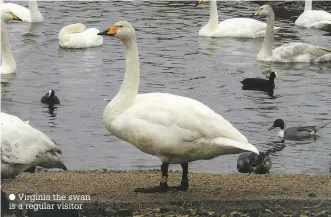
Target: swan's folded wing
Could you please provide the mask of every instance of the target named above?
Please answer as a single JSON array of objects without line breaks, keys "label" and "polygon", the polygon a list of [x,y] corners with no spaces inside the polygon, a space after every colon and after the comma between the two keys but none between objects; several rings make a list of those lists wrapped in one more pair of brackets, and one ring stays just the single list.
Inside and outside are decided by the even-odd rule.
[{"label": "swan's folded wing", "polygon": [[95,28],[90,28],[85,31],[80,33],[78,33],[70,34],[68,41],[67,40],[66,44],[71,47],[75,47],[79,48],[82,47],[97,46],[102,45],[103,41],[103,40],[102,36],[97,35],[99,32],[99,30]]},{"label": "swan's folded wing", "polygon": [[54,151],[59,152],[54,142],[45,134],[34,128],[28,124],[24,122],[5,122],[1,121],[1,158],[2,162],[20,164],[29,164],[36,160],[37,156],[48,151]]},{"label": "swan's folded wing", "polygon": [[[242,134],[220,115],[217,114],[209,108],[198,101],[188,98],[175,95],[160,93],[145,94],[138,95],[134,104],[115,119],[113,125],[116,135],[123,139],[131,137],[141,137],[142,142],[156,144],[160,143],[179,144],[185,144],[185,142],[189,142],[201,140],[208,140],[216,142],[218,138],[224,138],[236,141],[240,143],[247,143],[246,137]],[[137,141],[137,138],[132,139]]]}]

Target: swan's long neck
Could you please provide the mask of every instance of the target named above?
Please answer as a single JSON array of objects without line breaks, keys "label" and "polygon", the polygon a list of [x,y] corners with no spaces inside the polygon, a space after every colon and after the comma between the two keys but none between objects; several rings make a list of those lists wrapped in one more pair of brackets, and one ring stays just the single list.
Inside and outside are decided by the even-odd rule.
[{"label": "swan's long neck", "polygon": [[124,79],[119,91],[115,97],[109,103],[106,108],[104,112],[104,119],[107,129],[107,124],[111,123],[113,119],[123,112],[133,104],[136,96],[137,96],[138,92],[140,77],[140,64],[136,40],[135,36],[134,36],[128,40],[123,41],[125,53],[126,65]]},{"label": "swan's long neck", "polygon": [[9,71],[15,71],[16,67],[16,63],[11,51],[9,43],[7,31],[5,22],[1,21],[1,56],[2,60],[1,65]]},{"label": "swan's long neck", "polygon": [[312,0],[306,0],[305,3],[305,7],[304,11],[312,10]]},{"label": "swan's long neck", "polygon": [[268,57],[272,55],[272,49],[274,38],[274,12],[272,12],[267,18],[267,28],[262,46],[262,47],[258,55],[258,59],[260,58],[264,58]]},{"label": "swan's long neck", "polygon": [[43,17],[39,10],[38,5],[36,0],[29,0],[29,8],[31,17],[31,21],[34,22],[40,22],[44,21]]},{"label": "swan's long neck", "polygon": [[210,4],[209,2],[210,8],[210,17],[207,25],[209,29],[216,29],[218,25],[218,18],[217,5],[217,1],[215,0],[210,0]]}]

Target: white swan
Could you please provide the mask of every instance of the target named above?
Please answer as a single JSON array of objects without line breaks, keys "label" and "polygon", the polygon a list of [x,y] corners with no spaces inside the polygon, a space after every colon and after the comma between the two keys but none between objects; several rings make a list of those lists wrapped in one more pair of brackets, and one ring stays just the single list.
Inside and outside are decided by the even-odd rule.
[{"label": "white swan", "polygon": [[299,16],[295,22],[296,25],[299,26],[307,28],[314,28],[318,29],[329,28],[331,27],[331,14],[325,11],[321,10],[312,10],[312,0],[306,0],[305,3],[305,8],[303,13]]},{"label": "white swan", "polygon": [[95,28],[91,28],[87,29],[86,26],[80,23],[75,23],[77,24],[72,24],[64,27],[60,30],[59,35],[59,45],[64,48],[84,48],[100,46],[103,44],[103,37],[97,34],[101,31]]},{"label": "white swan", "polygon": [[22,20],[9,10],[5,8],[0,8],[1,18],[1,27],[0,25],[1,31],[1,58],[2,60],[0,68],[0,74],[10,74],[15,72],[16,68],[16,63],[10,48],[6,26],[6,22],[10,21],[11,20]]},{"label": "white swan", "polygon": [[256,59],[259,61],[282,62],[320,62],[331,61],[331,50],[319,47],[314,45],[303,43],[296,42],[294,43],[288,43],[276,48],[272,50],[273,41],[274,37],[273,29],[274,23],[274,11],[270,5],[263,5],[258,9],[254,15],[259,15],[267,17],[267,31],[261,49],[257,55]]},{"label": "white swan", "polygon": [[62,152],[56,146],[55,142],[50,139],[47,135],[34,128],[27,122],[22,121],[20,118],[0,111],[1,146],[1,174],[2,178],[13,178],[19,174],[32,167],[39,166],[46,168],[60,168],[66,170],[68,170],[59,158],[57,154]]},{"label": "white swan", "polygon": [[19,17],[25,22],[44,22],[44,19],[42,15],[39,10],[38,5],[36,0],[29,0],[29,9],[20,5],[13,3],[3,3],[2,2],[1,7],[10,10]]},{"label": "white swan", "polygon": [[[229,37],[248,38],[252,38],[263,37],[265,34],[267,26],[266,23],[253,19],[249,18],[237,18],[227,19],[218,23],[217,0],[210,0],[210,16],[209,21],[206,25],[201,28],[199,32],[199,36],[212,37]],[[202,3],[207,0],[199,0],[196,5],[196,6]],[[280,27],[274,27],[275,31],[279,31]]]},{"label": "white swan", "polygon": [[105,126],[113,135],[134,145],[142,151],[149,154],[158,156],[162,162],[162,179],[159,187],[148,189],[136,189],[136,191],[145,192],[162,192],[168,190],[167,182],[168,170],[168,164],[181,164],[183,171],[182,181],[177,190],[186,190],[188,187],[188,162],[205,159],[211,159],[221,155],[239,153],[246,150],[258,153],[257,148],[249,143],[245,137],[224,118],[200,102],[186,97],[164,93],[155,93],[141,94],[137,95],[139,86],[140,74],[140,64],[137,47],[135,31],[131,24],[125,21],[120,21],[110,28],[98,34],[103,35],[114,36],[122,40],[124,46],[126,61],[126,69],[123,83],[117,95],[110,101],[105,109],[103,118]]}]

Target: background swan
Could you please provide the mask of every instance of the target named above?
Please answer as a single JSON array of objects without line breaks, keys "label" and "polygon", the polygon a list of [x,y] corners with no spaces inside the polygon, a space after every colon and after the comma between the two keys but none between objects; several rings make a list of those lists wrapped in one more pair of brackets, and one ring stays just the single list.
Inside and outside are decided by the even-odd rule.
[{"label": "background swan", "polygon": [[61,154],[61,151],[56,146],[55,142],[50,139],[47,135],[29,125],[29,123],[23,121],[17,117],[0,111],[1,142],[1,174],[2,178],[13,178],[19,174],[32,167],[39,166],[46,168],[60,168],[66,170],[68,170],[59,158],[57,154]]},{"label": "background swan", "polygon": [[0,74],[10,74],[15,72],[16,68],[16,63],[10,48],[6,26],[6,22],[10,21],[11,20],[22,20],[9,10],[5,8],[0,8],[1,18],[1,27],[0,25],[1,31],[1,60],[2,60],[0,68]]},{"label": "background swan", "polygon": [[21,21],[28,22],[44,22],[44,19],[42,15],[39,10],[38,5],[36,0],[29,0],[29,9],[20,5],[13,3],[2,3],[0,2],[2,8],[5,8],[12,11],[15,14],[23,20]]},{"label": "background swan", "polygon": [[274,28],[274,11],[270,5],[262,5],[257,11],[254,15],[256,16],[259,15],[267,17],[267,31],[263,42],[262,47],[258,54],[256,59],[259,61],[284,62],[320,62],[331,61],[331,50],[319,47],[314,45],[303,43],[296,42],[294,43],[288,43],[276,48],[272,50],[272,48],[274,37],[273,26]]},{"label": "background swan", "polygon": [[[265,34],[267,26],[266,23],[253,19],[247,18],[237,18],[227,19],[218,23],[217,0],[210,0],[210,16],[209,21],[206,25],[201,28],[199,32],[199,36],[214,37],[231,37],[250,38],[263,37]],[[207,0],[199,0],[196,5],[196,6],[202,3]],[[279,31],[280,27],[274,27],[275,31]]]},{"label": "background swan", "polygon": [[331,29],[331,14],[325,11],[321,10],[312,10],[312,0],[306,0],[305,3],[305,8],[303,13],[299,16],[295,22],[296,25],[299,26],[307,28],[313,28],[322,29],[326,28],[327,29]]},{"label": "background swan", "polygon": [[205,159],[211,159],[220,155],[239,153],[246,150],[258,153],[256,147],[248,143],[246,137],[242,134],[220,115],[198,101],[185,97],[164,93],[155,93],[141,94],[137,95],[139,86],[140,74],[140,64],[136,41],[135,31],[131,24],[125,21],[120,21],[110,28],[99,34],[114,36],[122,40],[124,47],[126,59],[126,68],[123,83],[117,95],[108,104],[104,112],[104,123],[109,132],[121,139],[131,143],[143,152],[158,156],[163,163],[161,167],[162,173],[162,179],[159,187],[148,189],[136,189],[136,191],[143,192],[163,192],[168,190],[167,180],[169,164],[181,164],[183,171],[181,184],[176,190],[187,190],[188,186],[188,162]]},{"label": "background swan", "polygon": [[77,24],[72,24],[64,27],[60,30],[59,35],[59,45],[64,48],[84,48],[100,46],[103,44],[103,37],[97,34],[101,31],[95,28],[91,28],[87,29],[86,26],[80,23],[75,23]]}]

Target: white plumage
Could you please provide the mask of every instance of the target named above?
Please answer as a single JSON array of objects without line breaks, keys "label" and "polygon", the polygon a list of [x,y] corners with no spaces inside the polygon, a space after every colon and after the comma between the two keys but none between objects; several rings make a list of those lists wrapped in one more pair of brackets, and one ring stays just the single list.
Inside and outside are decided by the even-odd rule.
[{"label": "white plumage", "polygon": [[5,8],[11,11],[21,19],[22,21],[27,22],[44,22],[44,19],[42,15],[39,10],[38,5],[36,0],[29,0],[29,8],[24,7],[20,5],[13,3],[2,3],[0,2],[2,8]]},{"label": "white plumage", "polygon": [[[210,37],[230,37],[247,38],[251,38],[264,37],[267,27],[266,23],[254,19],[248,18],[235,18],[227,19],[218,23],[218,19],[217,4],[216,0],[210,0],[210,18],[208,23],[199,30],[199,36]],[[277,31],[281,28],[279,27],[274,27],[274,30]],[[204,2],[200,0],[197,4]]]},{"label": "white plumage", "polygon": [[301,27],[308,28],[317,28],[315,29],[330,28],[331,26],[331,14],[325,11],[321,10],[312,10],[312,0],[306,0],[305,3],[305,9],[303,13],[299,16],[295,22],[296,25]]},{"label": "white plumage", "polygon": [[[188,162],[206,159],[211,159],[220,155],[239,153],[245,150],[258,153],[257,148],[249,143],[244,135],[243,135],[226,120],[221,116],[200,102],[190,98],[166,93],[150,93],[137,95],[139,87],[140,73],[140,65],[138,51],[136,41],[135,31],[131,24],[125,21],[120,21],[109,29],[100,33],[102,35],[113,35],[122,40],[124,45],[126,58],[126,69],[123,83],[118,93],[108,104],[104,112],[104,123],[109,132],[119,138],[132,144],[142,151],[159,157],[163,163],[161,167],[163,178],[159,187],[156,191],[166,191],[168,188],[166,183],[169,163],[177,164],[181,164],[183,168],[182,182],[179,189],[184,190],[188,189]],[[145,191],[145,189],[135,189],[138,191]],[[154,192],[155,188],[150,191],[148,189],[147,192]]]},{"label": "white plumage", "polygon": [[305,43],[301,43],[297,42],[285,44],[274,49],[272,49],[274,37],[273,27],[274,23],[274,11],[270,5],[264,5],[259,8],[255,14],[256,15],[267,16],[267,31],[263,42],[262,47],[258,54],[256,59],[259,61],[282,62],[324,62],[331,61],[331,50],[317,46]]},{"label": "white plumage", "polygon": [[47,135],[29,125],[29,123],[23,121],[17,117],[0,111],[1,142],[1,174],[3,178],[13,178],[30,167],[39,166],[47,168],[56,168],[67,169],[64,165],[57,155],[57,154],[62,152],[56,146],[55,142],[50,139]]},{"label": "white plumage", "polygon": [[80,23],[75,23],[77,24],[72,24],[64,27],[60,30],[59,35],[59,45],[64,48],[84,48],[100,46],[103,44],[103,40],[102,36],[97,35],[100,31],[95,28],[91,28],[87,29],[86,26]]}]

